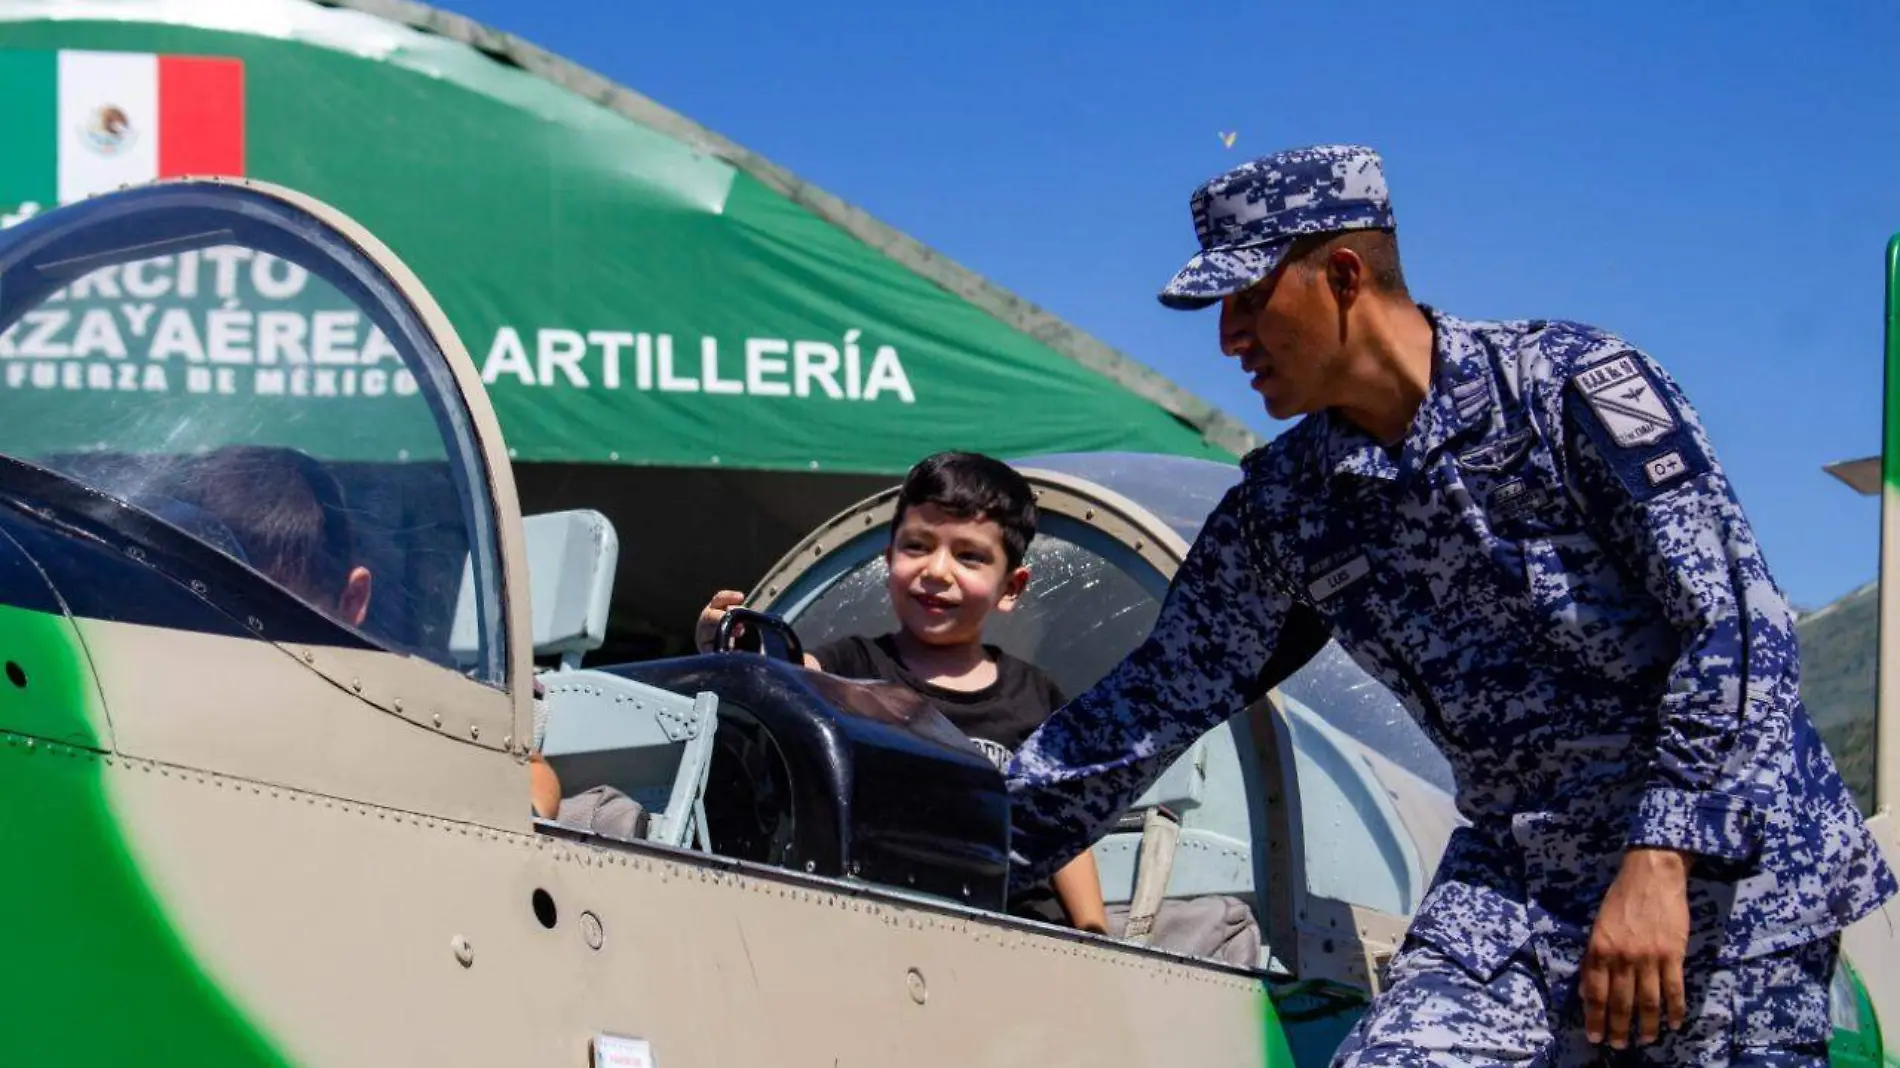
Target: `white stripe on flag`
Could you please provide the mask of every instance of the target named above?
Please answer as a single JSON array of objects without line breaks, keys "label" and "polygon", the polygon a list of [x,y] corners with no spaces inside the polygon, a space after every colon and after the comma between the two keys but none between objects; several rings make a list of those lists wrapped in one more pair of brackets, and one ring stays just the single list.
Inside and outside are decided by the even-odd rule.
[{"label": "white stripe on flag", "polygon": [[64,204],[123,185],[148,181],[157,176],[159,149],[158,62],[155,54],[61,51],[58,63],[58,198]]}]

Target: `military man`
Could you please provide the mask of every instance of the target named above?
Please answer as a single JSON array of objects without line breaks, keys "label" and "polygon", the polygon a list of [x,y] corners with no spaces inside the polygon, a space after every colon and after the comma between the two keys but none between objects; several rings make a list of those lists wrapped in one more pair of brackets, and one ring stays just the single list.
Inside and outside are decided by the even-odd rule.
[{"label": "military man", "polygon": [[1895,894],[1896,884],[1800,701],[1794,620],[1695,413],[1673,380],[1643,352],[1608,332],[1563,321],[1468,322],[1411,300],[1404,281],[1381,159],[1365,147],[1320,145],[1256,159],[1206,183],[1190,199],[1201,250],[1159,295],[1173,309],[1221,305],[1220,335],[1275,418],[1306,418],[1242,462],[1243,477],[1212,513],[1176,578],[1148,640],[1099,684],[1058,711],[1023,747],[1010,768],[1018,862],[1036,879],[1091,843],[1179,753],[1305,662],[1330,637],[1401,699],[1453,766],[1466,827],[1455,834],[1378,997],[1340,1050],[1335,1065],[1593,1064],[1606,1048],[1646,1064],[1824,1064],[1829,984],[1842,929]]}]

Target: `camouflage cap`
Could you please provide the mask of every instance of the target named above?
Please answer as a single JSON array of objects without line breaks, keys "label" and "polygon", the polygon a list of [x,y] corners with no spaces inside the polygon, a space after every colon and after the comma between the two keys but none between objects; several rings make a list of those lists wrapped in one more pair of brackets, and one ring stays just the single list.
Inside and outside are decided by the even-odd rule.
[{"label": "camouflage cap", "polygon": [[1295,239],[1308,234],[1395,226],[1380,156],[1369,148],[1347,145],[1322,145],[1288,150],[1249,161],[1203,184],[1191,197],[1191,210],[1201,249],[1160,292],[1159,300],[1168,307],[1186,310],[1203,308],[1270,275]]}]

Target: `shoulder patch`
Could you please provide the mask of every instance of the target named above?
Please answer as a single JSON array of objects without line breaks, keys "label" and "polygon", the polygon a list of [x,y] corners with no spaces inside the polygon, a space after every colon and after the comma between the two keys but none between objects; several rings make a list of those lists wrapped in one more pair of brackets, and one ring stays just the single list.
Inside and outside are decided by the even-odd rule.
[{"label": "shoulder patch", "polygon": [[1566,407],[1588,409],[1572,416],[1574,424],[1587,434],[1626,492],[1637,501],[1650,499],[1681,483],[1710,471],[1711,465],[1668,394],[1664,393],[1638,356],[1625,350],[1622,354],[1573,373],[1567,383],[1574,393]]},{"label": "shoulder patch", "polygon": [[1633,356],[1625,355],[1576,373],[1571,380],[1616,445],[1628,448],[1654,444],[1670,434],[1679,426],[1675,415]]}]

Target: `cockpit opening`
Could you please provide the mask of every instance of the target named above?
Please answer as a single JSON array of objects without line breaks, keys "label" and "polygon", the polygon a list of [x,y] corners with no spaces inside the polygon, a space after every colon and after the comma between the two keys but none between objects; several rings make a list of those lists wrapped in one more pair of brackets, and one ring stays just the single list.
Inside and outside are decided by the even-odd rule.
[{"label": "cockpit opening", "polygon": [[[551,708],[545,753],[570,798],[601,786],[629,798],[643,813],[637,831],[621,835],[998,910],[990,871],[1007,843],[1000,779],[954,747],[919,738],[914,714],[902,729],[863,710],[879,701],[877,684],[847,683],[756,655],[718,653],[617,667],[554,671],[545,675]],[[1331,645],[1284,685],[1270,707],[1239,716],[1201,739],[1159,778],[1094,850],[1114,938],[1148,927],[1148,945],[1253,967],[1286,968],[1302,950],[1347,961],[1327,975],[1362,975],[1382,950],[1370,946],[1356,965],[1346,947],[1321,954],[1317,928],[1411,913],[1457,816],[1450,806],[1448,770],[1401,706]],[[1022,602],[985,634],[1078,693],[1100,678],[1144,637],[1186,544],[1233,477],[1232,469],[1156,458],[1082,458],[1031,464],[1042,520],[1025,562],[1036,577]],[[757,583],[746,603],[784,619],[807,650],[846,634],[882,634],[892,623],[883,556],[893,504],[887,494],[869,499],[815,531]],[[598,797],[582,797],[562,818],[596,819]],[[903,792],[872,789],[880,781],[902,782]]]}]

